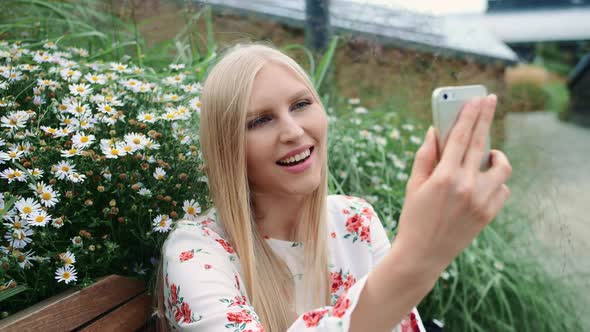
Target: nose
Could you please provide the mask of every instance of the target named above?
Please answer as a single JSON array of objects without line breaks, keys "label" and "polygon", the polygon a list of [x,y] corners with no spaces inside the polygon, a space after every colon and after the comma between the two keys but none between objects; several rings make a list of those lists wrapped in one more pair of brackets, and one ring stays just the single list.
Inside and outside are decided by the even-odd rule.
[{"label": "nose", "polygon": [[296,141],[300,140],[304,133],[304,131],[300,123],[293,116],[287,116],[282,119],[280,129],[279,138],[282,143],[296,142]]}]

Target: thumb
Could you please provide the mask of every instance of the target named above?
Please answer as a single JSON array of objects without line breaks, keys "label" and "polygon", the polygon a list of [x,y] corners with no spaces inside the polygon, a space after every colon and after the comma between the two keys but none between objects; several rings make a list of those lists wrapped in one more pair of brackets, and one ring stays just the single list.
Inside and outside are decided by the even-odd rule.
[{"label": "thumb", "polygon": [[416,153],[412,169],[412,173],[408,181],[406,191],[409,193],[416,191],[432,174],[436,166],[437,159],[437,141],[434,128],[430,126],[425,137],[424,143],[421,146]]}]

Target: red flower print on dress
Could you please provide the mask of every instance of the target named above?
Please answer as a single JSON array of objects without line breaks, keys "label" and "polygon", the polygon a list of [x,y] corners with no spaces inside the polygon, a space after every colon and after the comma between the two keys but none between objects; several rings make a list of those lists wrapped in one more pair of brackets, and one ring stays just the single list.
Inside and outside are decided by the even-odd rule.
[{"label": "red flower print on dress", "polygon": [[173,283],[170,287],[171,300],[173,304],[179,303],[178,302],[178,287]]},{"label": "red flower print on dress", "polygon": [[247,323],[252,321],[253,319],[247,310],[243,310],[239,312],[231,312],[227,313],[227,320],[233,323]]},{"label": "red flower print on dress", "polygon": [[369,218],[369,219],[373,218],[373,212],[370,208],[366,207],[362,209],[361,214],[367,218]]},{"label": "red flower print on dress", "polygon": [[330,236],[333,238],[336,238],[336,233],[335,232],[331,232]]},{"label": "red flower print on dress", "polygon": [[332,316],[340,318],[340,317],[344,316],[344,315],[350,304],[350,299],[348,298],[343,294],[338,300],[334,306],[333,309]]},{"label": "red flower print on dress", "polygon": [[351,275],[353,274],[349,274],[344,284],[345,291],[347,291],[356,283],[356,279]]},{"label": "red flower print on dress", "polygon": [[183,262],[193,258],[194,256],[194,251],[192,250],[188,251],[185,251],[180,253],[179,258],[181,262]]},{"label": "red flower print on dress", "polygon": [[231,246],[228,242],[222,239],[215,239],[215,241],[219,243],[224,248],[227,253],[231,254],[235,253],[235,252]]},{"label": "red flower print on dress", "polygon": [[348,209],[344,209],[343,208],[342,213],[346,215],[350,214],[350,211]]},{"label": "red flower print on dress", "polygon": [[346,223],[346,227],[347,231],[352,232],[358,232],[358,230],[362,225],[362,218],[357,214],[355,214],[347,219]]},{"label": "red flower print on dress", "polygon": [[191,310],[189,305],[185,302],[183,302],[181,306],[181,310],[184,318],[183,321],[185,323],[190,323],[191,321]]},{"label": "red flower print on dress", "polygon": [[181,322],[179,321],[183,320],[183,313],[181,309],[181,308],[176,307],[175,310],[174,318],[176,322]]},{"label": "red flower print on dress", "polygon": [[364,241],[368,243],[371,243],[370,232],[370,228],[367,226],[362,226],[360,235],[361,241]]},{"label": "red flower print on dress", "polygon": [[246,305],[246,297],[244,296],[235,296],[234,299],[233,303],[229,306],[239,306]]},{"label": "red flower print on dress", "polygon": [[341,272],[331,272],[330,275],[331,293],[333,293],[337,292],[339,288],[343,285],[343,280]]},{"label": "red flower print on dress", "polygon": [[212,265],[208,264],[204,264],[204,268],[207,270],[211,269],[212,267]]},{"label": "red flower print on dress", "polygon": [[320,321],[329,310],[330,309],[320,309],[318,310],[317,310],[305,313],[302,318],[304,321],[307,328],[314,327],[318,325]]}]

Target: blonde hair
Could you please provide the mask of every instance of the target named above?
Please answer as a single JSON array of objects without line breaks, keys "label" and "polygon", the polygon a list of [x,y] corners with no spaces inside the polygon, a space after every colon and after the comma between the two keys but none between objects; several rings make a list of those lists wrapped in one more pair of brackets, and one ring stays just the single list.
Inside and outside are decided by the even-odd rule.
[{"label": "blonde hair", "polygon": [[[253,215],[246,165],[246,115],[254,79],[263,66],[270,62],[284,66],[293,72],[305,84],[319,104],[324,108],[318,95],[305,71],[289,56],[268,44],[259,43],[237,44],[226,52],[208,74],[201,97],[202,105],[200,131],[201,148],[206,164],[206,171],[209,181],[209,188],[217,214],[228,240],[237,252],[241,263],[245,287],[251,303],[267,331],[286,331],[292,322],[290,307],[295,301],[292,277],[287,265],[274,253],[258,230]],[[295,232],[296,240],[304,243],[304,262],[305,310],[324,306],[330,303],[326,223],[327,217],[327,144],[323,144],[322,155],[321,181],[319,187],[306,197],[300,221]],[[159,314],[163,312],[161,259],[156,294]]]}]

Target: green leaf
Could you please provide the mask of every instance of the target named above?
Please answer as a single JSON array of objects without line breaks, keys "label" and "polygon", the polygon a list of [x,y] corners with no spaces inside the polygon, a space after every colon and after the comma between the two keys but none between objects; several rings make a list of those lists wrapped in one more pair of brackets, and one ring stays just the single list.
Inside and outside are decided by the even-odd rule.
[{"label": "green leaf", "polygon": [[0,302],[1,302],[24,291],[29,290],[30,288],[24,285],[20,285],[13,288],[9,288],[1,292],[0,293]]}]

